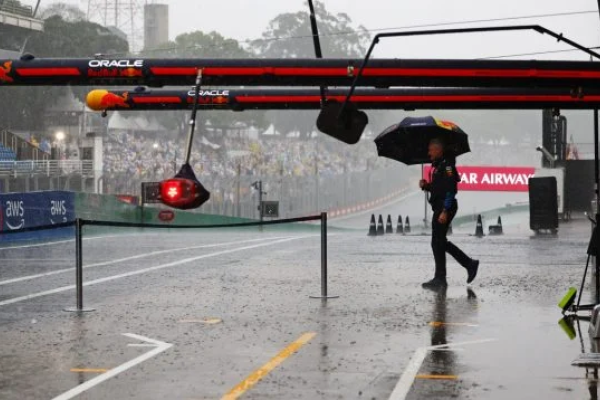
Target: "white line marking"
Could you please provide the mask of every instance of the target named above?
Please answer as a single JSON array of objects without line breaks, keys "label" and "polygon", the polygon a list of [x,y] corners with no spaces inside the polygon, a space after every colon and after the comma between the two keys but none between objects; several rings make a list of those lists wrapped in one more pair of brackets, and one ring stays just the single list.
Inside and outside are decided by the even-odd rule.
[{"label": "white line marking", "polygon": [[414,382],[420,368],[425,359],[426,356],[429,351],[440,350],[447,350],[452,347],[457,346],[462,346],[474,344],[486,343],[498,340],[496,339],[486,339],[482,340],[472,341],[466,342],[454,343],[418,348],[414,354],[389,398],[389,400],[404,400],[408,394]]},{"label": "white line marking", "polygon": [[[58,244],[73,242],[76,240],[74,239],[67,239],[63,240],[50,242],[39,243],[35,244],[18,246],[4,247],[0,247],[0,251],[4,250],[8,250],[28,248],[39,247],[50,246]],[[133,236],[139,234],[123,234],[119,235],[112,235],[100,236],[88,237],[82,239],[85,241],[90,240],[105,239],[122,237],[127,236]]]},{"label": "white line marking", "polygon": [[71,242],[74,242],[74,239],[69,239],[67,240],[55,241],[29,245],[16,246],[8,247],[0,247],[0,251],[5,250],[21,249],[26,248],[49,246],[59,244]]},{"label": "white line marking", "polygon": [[53,400],[68,400],[90,389],[115,376],[151,358],[167,350],[173,346],[172,344],[159,341],[130,333],[122,334],[124,335],[139,340],[144,341],[156,348],[137,357],[90,380],[52,399]]},{"label": "white line marking", "polygon": [[[318,236],[320,235],[311,235],[309,236],[302,236],[283,239],[271,242],[220,251],[199,256],[183,259],[169,263],[121,274],[98,279],[83,283],[83,286],[90,286],[119,279],[175,266],[199,260],[256,248],[277,244],[289,241]],[[50,290],[27,295],[7,300],[0,302],[0,307],[36,298],[63,292],[74,289],[76,285],[70,285]]]},{"label": "white line marking", "polygon": [[[224,246],[235,244],[239,244],[276,239],[286,238],[290,236],[283,236],[281,237],[273,237],[230,242],[223,242],[214,244],[181,248],[157,251],[119,259],[83,266],[84,269],[110,265],[132,260],[163,254],[179,251],[183,251]],[[62,269],[39,274],[31,275],[0,281],[0,286],[34,279],[51,276],[68,272],[75,271],[74,267]]]},{"label": "white line marking", "polygon": [[420,368],[426,357],[428,350],[424,347],[417,349],[414,354],[393,391],[389,399],[392,400],[401,400],[405,399],[411,387]]}]

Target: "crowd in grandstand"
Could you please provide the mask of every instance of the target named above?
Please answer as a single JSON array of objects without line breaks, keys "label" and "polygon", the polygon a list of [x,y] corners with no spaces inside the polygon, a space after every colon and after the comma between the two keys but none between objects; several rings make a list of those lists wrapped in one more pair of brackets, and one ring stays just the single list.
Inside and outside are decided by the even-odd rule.
[{"label": "crowd in grandstand", "polygon": [[[222,177],[236,176],[240,167],[240,175],[271,176],[291,176],[300,177],[313,175],[317,172],[321,175],[335,175],[347,172],[363,171],[385,161],[377,158],[375,146],[371,141],[364,141],[354,146],[347,146],[328,138],[306,140],[274,137],[255,139],[244,137],[205,138],[201,137],[195,142],[191,157],[192,165],[199,176],[207,175]],[[175,167],[180,165],[184,156],[185,142],[161,137],[152,138],[142,134],[125,131],[112,132],[104,143],[104,171],[109,174],[121,173],[132,177],[151,178],[172,174]]]},{"label": "crowd in grandstand", "polygon": [[[322,135],[309,140],[277,137],[264,137],[257,139],[251,139],[247,137],[212,137],[208,139],[201,137],[197,139],[192,152],[192,164],[198,175],[224,178],[236,176],[240,167],[240,175],[267,176],[286,176],[303,177],[317,174],[326,176],[341,174],[347,172],[358,172],[381,167],[387,165],[385,159],[377,157],[375,145],[371,140],[365,140],[354,146],[345,145]],[[112,132],[105,142],[104,161],[105,174],[123,174],[130,177],[149,178],[159,178],[170,175],[183,162],[185,141],[125,131]],[[473,151],[461,157],[458,163],[474,165],[486,165],[492,160],[495,165],[528,165],[538,162],[539,156],[532,147],[524,147],[491,145],[474,143],[471,147]]]}]

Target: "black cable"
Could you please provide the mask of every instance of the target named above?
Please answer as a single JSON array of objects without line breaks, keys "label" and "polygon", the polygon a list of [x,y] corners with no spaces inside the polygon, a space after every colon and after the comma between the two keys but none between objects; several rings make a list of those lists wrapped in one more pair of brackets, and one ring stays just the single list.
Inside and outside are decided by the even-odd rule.
[{"label": "black cable", "polygon": [[[579,49],[565,49],[561,50],[554,50],[537,52],[525,53],[515,54],[509,55],[493,56],[477,58],[478,59],[491,59],[506,58],[524,56],[537,55],[541,55],[558,53],[562,53],[580,51]],[[592,50],[596,49],[600,49],[600,46],[595,46],[593,47],[588,47],[586,48]]]}]

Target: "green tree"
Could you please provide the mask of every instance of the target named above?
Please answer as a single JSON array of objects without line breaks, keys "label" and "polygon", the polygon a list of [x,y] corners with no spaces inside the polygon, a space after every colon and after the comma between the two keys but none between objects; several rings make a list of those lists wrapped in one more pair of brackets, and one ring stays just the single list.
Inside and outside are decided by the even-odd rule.
[{"label": "green tree", "polygon": [[[126,41],[114,35],[107,29],[97,24],[77,19],[71,22],[66,20],[60,15],[50,13],[49,17],[45,19],[45,26],[44,31],[31,34],[23,51],[38,57],[89,57],[98,53],[128,53],[128,45]],[[65,92],[66,88],[62,87],[3,87],[0,91],[0,103],[4,105],[0,111],[0,128],[5,129],[34,130],[40,131],[45,129],[43,116],[47,107]],[[79,87],[73,89],[78,98],[84,98],[89,88]],[[8,35],[1,35],[0,40],[0,48],[4,48],[7,43],[15,40]],[[59,7],[54,12],[64,10]],[[74,15],[71,9],[68,15]]]},{"label": "green tree", "polygon": [[141,53],[145,56],[157,56],[171,58],[246,58],[251,57],[251,53],[243,48],[235,39],[226,38],[217,32],[213,31],[209,33],[205,33],[201,31],[196,31],[178,35],[174,40],[162,45],[157,49],[144,49]]},{"label": "green tree", "polygon": [[[184,58],[248,58],[252,56],[251,52],[243,48],[238,41],[225,37],[214,31],[207,33],[200,31],[195,31],[178,35],[174,41],[167,42],[156,49],[144,49],[141,55],[149,57]],[[247,111],[240,113],[233,113],[229,111],[200,111],[199,116],[198,132],[202,133],[208,125],[215,127],[224,132],[237,127],[241,124],[260,128],[264,126],[264,112],[256,111]],[[179,136],[187,133],[187,121],[189,117],[189,112],[175,111],[165,111],[160,114],[161,124]]]},{"label": "green tree", "polygon": [[[293,13],[280,14],[271,21],[261,38],[252,42],[253,49],[262,57],[307,58],[315,57],[308,7],[307,4],[306,9]],[[363,26],[353,27],[351,18],[345,13],[332,14],[325,7],[325,3],[317,1],[315,5],[315,11],[321,42],[323,56],[327,58],[350,58],[363,57],[370,41],[370,35]]]},{"label": "green tree", "polygon": [[[307,4],[306,9],[297,12],[280,14],[271,21],[260,39],[253,41],[251,45],[254,52],[261,57],[272,58],[314,58],[315,54],[310,23],[309,9]],[[351,18],[345,13],[333,14],[328,11],[323,2],[315,2],[315,11],[322,49],[323,57],[328,58],[363,58],[370,41],[370,35],[363,26],[354,27]],[[284,111],[268,111],[265,118],[274,124],[276,131],[285,134],[292,132],[300,132],[302,137],[309,138],[315,127],[317,112],[313,111],[299,111],[291,113]]]}]

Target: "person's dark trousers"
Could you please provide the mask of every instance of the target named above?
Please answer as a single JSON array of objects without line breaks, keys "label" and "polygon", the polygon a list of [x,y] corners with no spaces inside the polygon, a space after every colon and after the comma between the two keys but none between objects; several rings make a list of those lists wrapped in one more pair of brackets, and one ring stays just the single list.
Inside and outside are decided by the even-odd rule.
[{"label": "person's dark trousers", "polygon": [[448,213],[448,222],[445,224],[440,224],[438,221],[439,216],[443,210],[434,210],[432,221],[432,239],[431,244],[435,261],[435,277],[446,279],[446,252],[456,259],[457,262],[466,269],[467,271],[472,261],[464,252],[451,242],[447,240],[447,235],[448,227],[455,215],[458,207],[453,207]]}]

